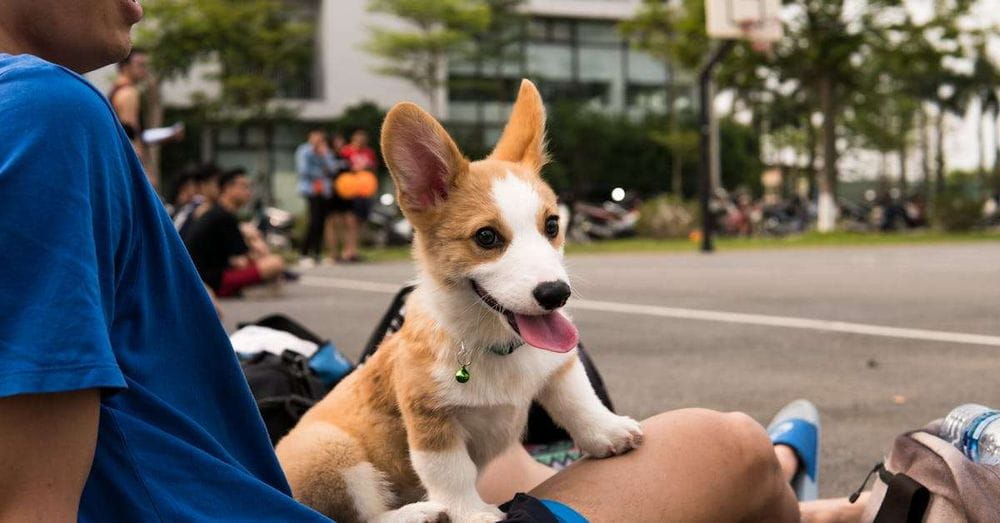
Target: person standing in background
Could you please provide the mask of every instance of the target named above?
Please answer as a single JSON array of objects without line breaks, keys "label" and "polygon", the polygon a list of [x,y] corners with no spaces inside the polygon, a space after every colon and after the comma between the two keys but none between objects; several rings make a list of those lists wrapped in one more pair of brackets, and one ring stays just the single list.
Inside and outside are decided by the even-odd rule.
[{"label": "person standing in background", "polygon": [[299,264],[305,268],[315,264],[321,256],[325,222],[330,211],[330,199],[332,195],[331,179],[328,175],[332,154],[327,141],[326,133],[321,129],[313,129],[309,133],[306,143],[301,144],[297,149],[295,155],[298,178],[298,191],[306,200],[308,212],[308,224],[301,248],[302,259]]},{"label": "person standing in background", "polygon": [[149,176],[148,151],[142,139],[142,133],[145,129],[140,88],[140,84],[149,77],[148,55],[142,48],[133,48],[127,57],[118,64],[118,73],[111,90],[107,96],[137,155],[143,163],[147,176],[154,187],[158,187],[158,181]]},{"label": "person standing in background", "polygon": [[336,161],[331,167],[329,173],[331,180],[334,185],[331,193],[324,231],[324,239],[330,254],[331,261],[344,261],[343,255],[337,255],[338,243],[338,238],[343,240],[346,248],[347,226],[348,217],[352,212],[352,201],[341,197],[336,190],[336,179],[343,172],[350,169],[346,159],[341,156],[340,152],[346,144],[346,140],[341,133],[337,132],[332,137],[330,141],[331,153]]},{"label": "person standing in background", "polygon": [[[350,262],[363,261],[358,251],[360,227],[367,220],[370,204],[368,198],[352,198],[351,203],[351,211],[345,216],[345,240],[341,259]],[[364,129],[357,129],[351,135],[350,143],[342,147],[339,152],[353,171],[376,171],[378,164],[374,150],[369,145],[369,135]]]}]

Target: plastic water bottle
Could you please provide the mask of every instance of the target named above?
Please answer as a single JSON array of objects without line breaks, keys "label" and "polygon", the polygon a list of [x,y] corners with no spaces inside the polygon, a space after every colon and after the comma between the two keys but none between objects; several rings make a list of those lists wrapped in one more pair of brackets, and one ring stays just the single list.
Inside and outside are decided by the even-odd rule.
[{"label": "plastic water bottle", "polygon": [[952,443],[974,462],[989,465],[1000,465],[1000,411],[979,404],[964,404],[952,410],[945,419],[942,425],[940,437]]}]

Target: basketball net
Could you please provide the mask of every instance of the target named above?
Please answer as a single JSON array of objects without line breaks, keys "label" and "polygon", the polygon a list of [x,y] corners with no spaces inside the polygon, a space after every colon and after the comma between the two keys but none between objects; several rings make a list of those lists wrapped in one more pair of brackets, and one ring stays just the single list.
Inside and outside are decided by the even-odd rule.
[{"label": "basketball net", "polygon": [[759,53],[768,55],[772,54],[773,48],[773,42],[762,38],[767,23],[773,23],[773,20],[767,19],[759,20],[749,19],[737,22],[742,31],[746,34],[751,46],[752,50]]}]

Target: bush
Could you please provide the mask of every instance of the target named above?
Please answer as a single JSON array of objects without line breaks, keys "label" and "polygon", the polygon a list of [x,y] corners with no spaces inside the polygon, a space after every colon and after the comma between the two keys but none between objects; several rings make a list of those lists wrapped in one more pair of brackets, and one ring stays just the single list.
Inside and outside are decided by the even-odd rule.
[{"label": "bush", "polygon": [[660,239],[673,238],[686,238],[696,226],[697,211],[695,203],[685,202],[673,196],[661,196],[644,202],[640,208],[640,217],[637,226],[637,233],[641,236]]},{"label": "bush", "polygon": [[936,227],[951,232],[959,232],[971,230],[980,222],[983,202],[959,191],[952,191],[940,195],[933,204],[932,221]]}]

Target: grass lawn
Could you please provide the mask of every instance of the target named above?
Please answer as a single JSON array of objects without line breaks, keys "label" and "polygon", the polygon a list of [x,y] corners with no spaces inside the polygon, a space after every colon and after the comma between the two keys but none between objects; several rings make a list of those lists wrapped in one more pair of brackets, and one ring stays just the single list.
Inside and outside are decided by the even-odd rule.
[{"label": "grass lawn", "polygon": [[[879,246],[1000,241],[1000,230],[963,233],[947,233],[935,231],[900,232],[887,234],[838,232],[823,234],[812,232],[780,238],[764,237],[741,238],[717,237],[716,242],[716,251],[755,249],[844,247],[842,246]],[[585,244],[569,244],[566,250],[568,255],[652,252],[696,252],[701,244],[682,239],[659,240],[644,238],[628,238],[616,240],[597,241]],[[409,247],[393,247],[384,249],[370,249],[363,252],[369,261],[397,261],[410,259]]]}]

